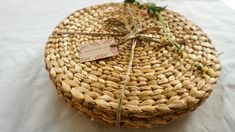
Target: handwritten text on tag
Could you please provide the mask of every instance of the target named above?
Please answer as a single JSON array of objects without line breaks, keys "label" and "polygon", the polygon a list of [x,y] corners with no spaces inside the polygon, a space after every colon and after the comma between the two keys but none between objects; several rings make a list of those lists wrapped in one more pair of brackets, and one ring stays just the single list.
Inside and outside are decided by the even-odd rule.
[{"label": "handwritten text on tag", "polygon": [[109,57],[118,55],[118,52],[117,47],[111,47],[111,45],[115,43],[114,39],[112,38],[108,39],[107,39],[94,42],[89,44],[83,45],[80,47],[80,52],[79,50],[80,56],[80,62],[85,62],[89,61],[96,60]]}]

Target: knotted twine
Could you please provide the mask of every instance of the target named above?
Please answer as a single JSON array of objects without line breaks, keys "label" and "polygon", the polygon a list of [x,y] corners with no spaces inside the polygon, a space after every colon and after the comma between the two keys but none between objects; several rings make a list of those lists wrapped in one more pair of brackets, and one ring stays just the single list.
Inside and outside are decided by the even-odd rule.
[{"label": "knotted twine", "polygon": [[120,126],[121,120],[121,113],[123,108],[122,107],[125,89],[126,89],[128,81],[129,81],[129,76],[131,72],[134,56],[135,53],[134,53],[136,45],[138,41],[151,41],[160,43],[158,42],[161,42],[157,39],[151,34],[145,34],[145,32],[152,30],[153,32],[151,33],[155,33],[159,31],[159,29],[158,27],[154,27],[143,29],[142,28],[139,22],[138,24],[132,13],[132,11],[129,5],[130,4],[124,4],[124,10],[127,8],[128,13],[131,19],[131,23],[134,27],[134,29],[132,29],[125,23],[121,21],[114,18],[107,19],[105,22],[105,28],[114,32],[116,32],[120,34],[112,33],[95,33],[81,32],[77,32],[57,31],[53,32],[56,34],[71,34],[90,35],[99,35],[104,36],[102,35],[117,36],[124,36],[120,38],[118,42],[110,46],[116,46],[129,40],[133,41],[132,42],[130,58],[128,65],[127,72],[124,79],[124,84],[122,88],[121,89],[116,115],[116,125],[119,126]]}]

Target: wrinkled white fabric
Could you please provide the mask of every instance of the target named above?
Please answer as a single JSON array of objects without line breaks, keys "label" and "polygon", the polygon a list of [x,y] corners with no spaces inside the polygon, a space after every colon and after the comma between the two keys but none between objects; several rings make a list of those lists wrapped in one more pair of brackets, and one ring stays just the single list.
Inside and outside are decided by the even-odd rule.
[{"label": "wrinkled white fabric", "polygon": [[[153,132],[230,132],[235,131],[235,51],[235,11],[231,9],[219,0],[170,0],[165,2],[161,1],[161,5],[168,4],[168,8],[179,12],[200,26],[209,36],[219,52],[224,52],[220,57],[222,68],[222,72],[216,87],[207,101],[191,114],[181,119],[175,121],[165,126],[148,129],[128,129],[106,126],[92,122],[85,117],[81,116],[65,105],[62,99],[58,97],[54,88],[49,79],[48,74],[44,67],[44,48],[48,37],[55,26],[67,16],[74,11],[92,5],[107,2],[112,0],[11,0],[1,0],[0,3],[0,132],[94,132]],[[115,2],[122,2],[122,0],[113,0]]]}]

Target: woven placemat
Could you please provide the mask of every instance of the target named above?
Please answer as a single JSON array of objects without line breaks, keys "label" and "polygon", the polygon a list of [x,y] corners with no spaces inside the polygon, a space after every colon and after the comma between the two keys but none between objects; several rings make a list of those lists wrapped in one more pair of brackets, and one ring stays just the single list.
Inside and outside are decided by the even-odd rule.
[{"label": "woven placemat", "polygon": [[[160,43],[161,34],[153,34],[160,42],[141,41],[136,45],[130,78],[127,88],[125,90],[122,106],[120,127],[133,128],[147,128],[159,125],[163,125],[196,109],[210,94],[219,76],[220,66],[217,52],[206,34],[197,26],[178,13],[168,10],[164,10],[162,14],[164,18],[168,23],[176,40],[182,43],[182,47],[194,60],[185,57],[175,51],[174,47]],[[81,63],[79,59],[79,46],[87,44],[99,40],[110,38],[117,40],[120,37],[109,35],[93,35],[79,34],[75,32],[99,33],[116,34],[106,30],[103,25],[104,21],[110,18],[115,18],[128,19],[120,16],[126,12],[124,12],[122,3],[106,3],[108,4],[96,5],[76,11],[70,15],[56,27],[48,39],[45,50],[45,59],[46,67],[59,95],[73,108],[78,112],[89,117],[92,120],[106,124],[115,125],[116,121],[116,116],[120,93],[121,88],[125,79],[124,77],[127,71],[131,49],[131,41],[116,46],[120,55],[112,57]],[[158,25],[152,17],[147,14],[146,10],[137,8],[132,4],[133,15],[137,16],[141,16],[142,27],[147,28]],[[194,61],[203,65],[207,73],[203,73],[193,66]],[[66,32],[60,34],[57,32]]]}]

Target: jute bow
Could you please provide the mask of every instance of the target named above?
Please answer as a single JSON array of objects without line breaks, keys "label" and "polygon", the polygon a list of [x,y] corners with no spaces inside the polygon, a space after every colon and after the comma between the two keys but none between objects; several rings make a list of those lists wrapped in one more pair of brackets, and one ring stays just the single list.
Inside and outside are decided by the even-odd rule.
[{"label": "jute bow", "polygon": [[127,11],[131,19],[131,23],[133,27],[132,29],[130,25],[129,26],[123,22],[114,18],[111,18],[104,21],[106,29],[111,31],[115,33],[94,33],[74,32],[54,32],[57,34],[72,34],[91,35],[100,35],[121,36],[117,43],[116,43],[111,46],[116,46],[120,44],[124,43],[130,40],[132,41],[131,52],[130,58],[126,75],[125,76],[124,84],[121,90],[118,104],[116,116],[116,125],[120,126],[121,120],[122,105],[124,96],[124,93],[127,86],[127,84],[129,80],[129,76],[131,72],[134,56],[135,49],[137,42],[142,41],[151,41],[160,43],[161,42],[152,35],[152,34],[156,34],[160,30],[158,27],[154,27],[143,29],[142,28],[140,23],[135,19],[131,9],[130,6],[125,4],[123,9],[127,9]]}]

